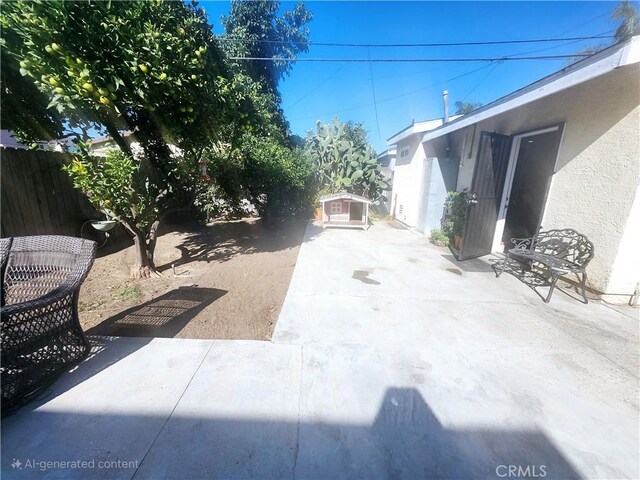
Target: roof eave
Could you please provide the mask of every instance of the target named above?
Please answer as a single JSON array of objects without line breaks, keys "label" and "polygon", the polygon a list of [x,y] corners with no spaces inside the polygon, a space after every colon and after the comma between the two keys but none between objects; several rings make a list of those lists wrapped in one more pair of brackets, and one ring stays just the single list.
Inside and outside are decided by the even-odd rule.
[{"label": "roof eave", "polygon": [[554,94],[623,66],[638,63],[640,59],[640,36],[635,36],[623,43],[612,46],[574,64],[498,99],[491,103],[473,112],[424,134],[422,142],[428,141],[529,103],[541,98]]},{"label": "roof eave", "polygon": [[365,198],[358,195],[346,193],[336,193],[334,194],[330,194],[319,198],[319,202],[322,203],[329,201],[340,199],[347,199],[356,200],[364,203],[370,204],[374,203],[370,200]]}]

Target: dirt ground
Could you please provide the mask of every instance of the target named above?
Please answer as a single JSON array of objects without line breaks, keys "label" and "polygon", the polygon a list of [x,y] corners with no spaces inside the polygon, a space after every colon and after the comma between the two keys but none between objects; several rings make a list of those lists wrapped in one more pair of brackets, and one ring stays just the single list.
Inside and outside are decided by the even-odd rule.
[{"label": "dirt ground", "polygon": [[159,237],[155,254],[156,267],[164,274],[158,278],[135,280],[129,279],[129,270],[136,255],[130,246],[105,255],[101,248],[92,269],[81,289],[79,309],[83,329],[91,335],[142,336],[218,339],[270,339],[288,288],[307,222],[291,222],[276,230],[264,229],[259,219],[244,219],[237,221],[222,221],[204,226],[197,225],[165,227],[166,232]]}]

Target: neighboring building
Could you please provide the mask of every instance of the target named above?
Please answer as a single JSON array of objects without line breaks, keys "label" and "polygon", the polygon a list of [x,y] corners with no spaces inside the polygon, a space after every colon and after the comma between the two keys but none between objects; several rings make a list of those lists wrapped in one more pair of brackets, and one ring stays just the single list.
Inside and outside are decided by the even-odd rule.
[{"label": "neighboring building", "polygon": [[[459,258],[465,259],[503,250],[513,236],[528,236],[540,230],[572,228],[586,235],[595,245],[595,257],[587,269],[589,287],[604,293],[632,295],[640,279],[640,72],[640,36],[606,49],[460,118],[423,134],[420,148],[427,159],[426,173],[414,173],[401,177],[399,166],[407,156],[399,153],[396,166],[394,191],[398,196],[395,214],[420,228],[424,206],[420,199],[443,195],[443,183],[447,189],[468,190],[472,197]],[[399,152],[409,143],[399,133],[397,142]],[[409,147],[409,160],[418,155]]]},{"label": "neighboring building", "polygon": [[[91,140],[90,145],[90,150],[93,156],[105,157],[109,151],[120,148],[110,135],[100,138]],[[124,140],[128,143],[135,158],[144,154],[143,148],[132,132],[128,131],[121,134]],[[172,144],[168,144],[171,154],[174,158],[182,156],[182,151],[176,146]]]},{"label": "neighboring building", "polygon": [[[94,156],[101,157],[105,157],[109,151],[120,148],[110,135],[96,139],[92,139],[89,144],[91,153]],[[121,133],[122,136],[129,145],[134,151],[139,145],[131,131]]]},{"label": "neighboring building", "polygon": [[[70,138],[61,138],[63,139],[48,141],[40,141],[36,142],[38,146],[37,150],[43,150],[61,152],[65,150],[65,148],[72,148],[75,146]],[[0,148],[30,149],[29,146],[22,143],[12,136],[12,132],[8,130],[2,129],[0,131]]]},{"label": "neighboring building", "polygon": [[322,227],[333,226],[351,228],[362,228],[367,230],[369,225],[368,221],[369,217],[368,210],[372,202],[364,197],[344,192],[340,192],[322,196],[319,201],[322,205]]},{"label": "neighboring building", "polygon": [[[410,227],[414,227],[423,232],[428,233],[431,229],[440,227],[440,222],[447,191],[455,189],[455,185],[445,185],[444,180],[449,176],[440,171],[441,167],[437,159],[426,157],[422,144],[422,138],[425,133],[439,127],[443,124],[442,118],[420,122],[415,122],[387,140],[388,146],[395,146],[396,154],[393,175],[393,189],[391,193],[390,211],[393,216]],[[443,164],[443,168],[447,168],[448,164]],[[460,118],[455,116],[451,119]]]},{"label": "neighboring building", "polygon": [[[393,185],[394,172],[396,155],[396,148],[390,148],[378,155],[377,160],[381,167],[381,171],[385,179],[389,185]],[[383,193],[387,200],[383,202],[378,206],[374,204],[374,208],[381,207],[378,213],[385,214],[389,214],[391,210],[392,191],[391,190],[383,192]]]}]

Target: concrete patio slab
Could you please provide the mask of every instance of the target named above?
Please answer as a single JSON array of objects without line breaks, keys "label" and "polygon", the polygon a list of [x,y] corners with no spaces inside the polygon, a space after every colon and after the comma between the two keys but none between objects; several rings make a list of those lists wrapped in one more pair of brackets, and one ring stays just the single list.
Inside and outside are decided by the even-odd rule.
[{"label": "concrete patio slab", "polygon": [[[639,478],[638,335],[637,310],[617,311],[595,302],[584,305],[559,292],[548,305],[515,278],[505,275],[496,280],[488,258],[456,263],[447,251],[433,246],[411,232],[376,223],[368,232],[308,229],[272,342],[164,339],[103,339],[94,356],[63,377],[41,398],[2,422],[2,478],[303,478],[503,478],[514,465],[525,476],[551,478]],[[25,467],[26,460],[59,461],[77,460],[110,462],[107,468]]]},{"label": "concrete patio slab", "polygon": [[[193,340],[180,342],[164,339],[96,338],[93,355],[73,371],[65,375],[38,400],[2,421],[2,477],[32,479],[36,477],[57,478],[131,478],[195,373],[211,345],[210,341]],[[72,462],[91,462],[84,468],[53,465],[49,468],[45,462]],[[9,467],[16,459],[21,463],[17,468]],[[29,459],[38,463],[29,467]]]},{"label": "concrete patio slab", "polygon": [[[547,305],[531,290],[509,274],[496,279],[491,267],[494,257],[457,263],[447,250],[429,245],[424,236],[378,224],[366,232],[309,229],[274,336],[274,342],[302,345],[313,374],[303,369],[302,407],[310,404],[309,412],[325,411],[327,417],[359,418],[359,425],[373,426],[390,393],[408,398],[421,397],[421,406],[439,421],[437,431],[448,433],[424,449],[441,452],[435,457],[421,457],[420,450],[412,451],[413,470],[396,470],[409,478],[430,470],[448,478],[496,476],[495,467],[508,459],[542,459],[550,478],[638,478],[638,332],[637,309],[622,313],[597,302],[584,305],[558,291]],[[351,449],[361,453],[362,438],[352,441],[340,431],[324,436],[319,429],[308,425],[302,435],[298,471],[302,475],[369,477],[386,469],[372,462],[355,471]],[[367,458],[390,458],[373,435],[365,443],[376,446],[362,455]],[[529,456],[519,457],[508,445],[527,437]],[[369,400],[369,409],[364,409],[364,399],[352,399],[354,384]],[[341,457],[323,464],[321,458],[329,452],[343,452]],[[319,440],[330,445],[320,453],[308,454]],[[450,432],[479,432],[478,436]],[[456,442],[466,440],[466,448]]]},{"label": "concrete patio slab", "polygon": [[266,342],[246,341],[214,341],[209,353],[137,472],[135,479],[180,478],[292,478],[297,450],[298,416],[298,400],[300,395],[301,353],[302,347],[270,344]]}]

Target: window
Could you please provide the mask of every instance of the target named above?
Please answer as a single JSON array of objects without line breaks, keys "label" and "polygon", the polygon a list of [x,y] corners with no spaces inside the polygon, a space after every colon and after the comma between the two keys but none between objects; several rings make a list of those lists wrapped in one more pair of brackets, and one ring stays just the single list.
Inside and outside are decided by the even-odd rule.
[{"label": "window", "polygon": [[342,213],[342,203],[340,202],[331,202],[330,207],[331,210],[330,210],[332,214],[338,214]]},{"label": "window", "polygon": [[405,158],[409,156],[409,146],[405,147],[400,151],[400,159]]}]

